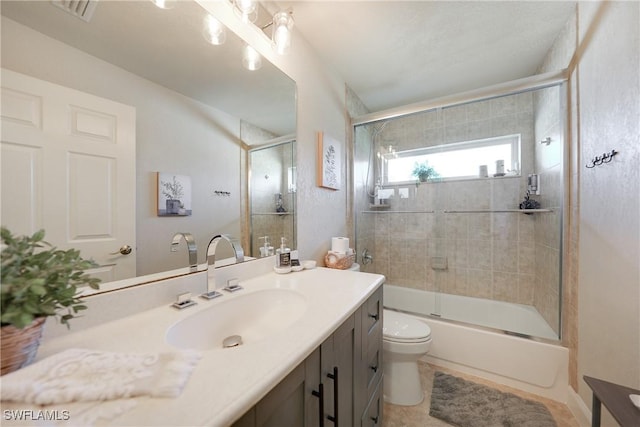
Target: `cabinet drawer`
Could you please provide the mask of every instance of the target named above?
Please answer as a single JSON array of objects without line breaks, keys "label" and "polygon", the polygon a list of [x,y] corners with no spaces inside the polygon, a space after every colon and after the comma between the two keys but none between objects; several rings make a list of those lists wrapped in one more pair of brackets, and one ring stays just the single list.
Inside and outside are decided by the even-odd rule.
[{"label": "cabinet drawer", "polygon": [[360,426],[363,427],[378,427],[382,426],[383,412],[383,401],[381,389],[382,389],[382,381],[377,383],[373,396],[369,402],[367,407],[362,416]]},{"label": "cabinet drawer", "polygon": [[380,286],[376,292],[368,299],[364,306],[362,322],[363,326],[363,338],[368,338],[368,337],[382,332],[383,309],[382,292],[382,286]]},{"label": "cabinet drawer", "polygon": [[376,388],[380,382],[383,373],[382,354],[382,350],[383,349],[379,348],[367,355],[366,363],[367,377],[367,401],[371,398]]}]

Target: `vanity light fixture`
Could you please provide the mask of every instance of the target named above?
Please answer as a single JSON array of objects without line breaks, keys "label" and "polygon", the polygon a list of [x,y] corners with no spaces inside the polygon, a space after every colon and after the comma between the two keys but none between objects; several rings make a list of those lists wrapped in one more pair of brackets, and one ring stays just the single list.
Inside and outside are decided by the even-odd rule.
[{"label": "vanity light fixture", "polygon": [[280,11],[274,14],[272,24],[272,42],[277,53],[281,55],[288,53],[291,43],[291,33],[294,23],[291,11]]},{"label": "vanity light fixture", "polygon": [[257,0],[233,0],[233,7],[235,12],[241,16],[242,21],[247,23],[251,22],[252,23],[256,21],[258,15]]},{"label": "vanity light fixture", "polygon": [[217,19],[211,15],[207,14],[204,19],[204,23],[203,34],[206,40],[210,43],[214,45],[221,45],[225,42],[226,38],[226,29],[224,25]]},{"label": "vanity light fixture", "polygon": [[252,47],[246,44],[243,49],[242,58],[242,63],[245,68],[251,71],[257,70],[261,67],[262,63],[262,59],[259,53]]}]

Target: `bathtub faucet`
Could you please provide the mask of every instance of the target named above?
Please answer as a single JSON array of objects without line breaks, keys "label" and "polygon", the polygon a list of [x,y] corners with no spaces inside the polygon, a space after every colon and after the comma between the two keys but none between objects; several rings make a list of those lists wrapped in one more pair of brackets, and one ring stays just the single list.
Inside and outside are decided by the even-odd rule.
[{"label": "bathtub faucet", "polygon": [[362,253],[362,261],[363,265],[366,265],[373,262],[373,257],[369,251],[369,250],[365,248]]}]

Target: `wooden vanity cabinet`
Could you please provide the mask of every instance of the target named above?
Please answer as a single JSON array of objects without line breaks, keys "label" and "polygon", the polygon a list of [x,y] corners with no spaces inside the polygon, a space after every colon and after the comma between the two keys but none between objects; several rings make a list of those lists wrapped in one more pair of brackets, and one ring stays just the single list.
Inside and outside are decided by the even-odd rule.
[{"label": "wooden vanity cabinet", "polygon": [[299,365],[283,380],[252,408],[233,424],[233,427],[285,427],[318,426],[319,399],[312,392],[317,391],[320,380],[320,348],[318,348]]},{"label": "wooden vanity cabinet", "polygon": [[382,422],[382,299],[382,286],[375,293],[302,363],[297,367],[258,403],[234,423],[232,427],[332,427],[377,426]]}]

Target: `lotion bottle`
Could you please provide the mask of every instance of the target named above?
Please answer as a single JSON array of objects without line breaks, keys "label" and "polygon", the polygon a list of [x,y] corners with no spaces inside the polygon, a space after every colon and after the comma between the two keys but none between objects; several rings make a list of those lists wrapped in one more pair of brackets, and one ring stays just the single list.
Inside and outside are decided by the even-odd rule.
[{"label": "lotion bottle", "polygon": [[286,247],[286,238],[281,236],[281,246],[276,251],[276,261],[277,267],[291,267],[291,250]]}]

